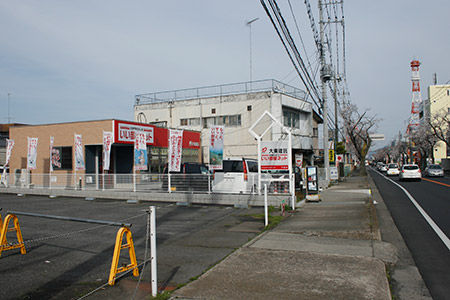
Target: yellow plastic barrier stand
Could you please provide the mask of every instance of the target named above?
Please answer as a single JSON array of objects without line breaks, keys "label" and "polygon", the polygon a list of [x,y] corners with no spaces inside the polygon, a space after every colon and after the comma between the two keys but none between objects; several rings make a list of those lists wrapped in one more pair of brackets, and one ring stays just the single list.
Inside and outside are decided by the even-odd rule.
[{"label": "yellow plastic barrier stand", "polygon": [[[115,246],[109,278],[109,285],[114,285],[117,274],[123,272],[127,271],[134,268],[133,273],[135,277],[139,276],[139,271],[137,267],[137,261],[131,232],[129,228],[124,226],[125,227],[121,227],[117,233]],[[130,260],[130,264],[120,268],[118,268],[120,253],[121,249],[128,249],[129,253]],[[127,244],[122,245],[123,235],[126,234]]]},{"label": "yellow plastic barrier stand", "polygon": [[[5,219],[1,230],[0,241],[0,257],[3,250],[4,251],[13,249],[20,248],[21,252],[21,254],[26,254],[26,251],[21,232],[18,219],[14,214],[8,214]],[[17,244],[8,244],[6,236],[7,232],[13,232],[15,231],[16,232],[17,242]],[[9,228],[9,223],[12,218],[14,222],[14,226],[13,228]]]}]

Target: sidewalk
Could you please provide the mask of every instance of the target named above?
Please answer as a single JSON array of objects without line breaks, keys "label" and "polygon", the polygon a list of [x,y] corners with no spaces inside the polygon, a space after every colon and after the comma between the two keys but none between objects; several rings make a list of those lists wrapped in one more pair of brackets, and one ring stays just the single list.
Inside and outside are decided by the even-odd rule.
[{"label": "sidewalk", "polygon": [[197,280],[174,292],[171,299],[387,299],[392,299],[386,273],[385,263],[392,264],[396,262],[396,248],[390,244],[382,241],[367,177],[354,176],[324,191],[321,195],[322,202],[309,202],[273,230],[265,232],[239,249],[203,275]]}]

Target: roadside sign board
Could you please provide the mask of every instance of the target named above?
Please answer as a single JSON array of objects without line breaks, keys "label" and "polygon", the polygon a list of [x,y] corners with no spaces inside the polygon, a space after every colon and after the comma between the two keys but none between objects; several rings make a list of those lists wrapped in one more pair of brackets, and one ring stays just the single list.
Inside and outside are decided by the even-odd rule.
[{"label": "roadside sign board", "polygon": [[289,170],[288,147],[288,141],[261,141],[261,170]]},{"label": "roadside sign board", "polygon": [[330,167],[330,179],[333,180],[338,180],[338,171],[337,167]]}]

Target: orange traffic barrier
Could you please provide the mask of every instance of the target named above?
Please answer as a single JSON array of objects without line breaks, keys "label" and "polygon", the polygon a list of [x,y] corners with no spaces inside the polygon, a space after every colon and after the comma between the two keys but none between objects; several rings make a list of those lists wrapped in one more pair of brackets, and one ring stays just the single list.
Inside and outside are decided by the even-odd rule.
[{"label": "orange traffic barrier", "polygon": [[[114,285],[117,274],[123,272],[133,269],[133,274],[135,277],[139,276],[139,271],[137,267],[137,261],[131,232],[129,228],[124,226],[125,227],[121,227],[117,233],[115,246],[111,268],[110,272],[109,281],[109,285]],[[130,260],[130,264],[120,268],[118,268],[120,253],[121,249],[128,249],[129,253]],[[122,245],[123,235],[126,234],[127,244]]]},{"label": "orange traffic barrier", "polygon": [[[3,250],[4,251],[13,249],[20,248],[21,252],[21,254],[26,254],[26,251],[21,232],[18,219],[14,214],[8,214],[5,219],[1,228],[0,243],[0,257]],[[8,244],[6,236],[8,232],[16,232],[17,242],[16,244],[10,243],[12,244]],[[9,223],[12,219],[14,222],[14,227],[10,228],[9,227]]]}]

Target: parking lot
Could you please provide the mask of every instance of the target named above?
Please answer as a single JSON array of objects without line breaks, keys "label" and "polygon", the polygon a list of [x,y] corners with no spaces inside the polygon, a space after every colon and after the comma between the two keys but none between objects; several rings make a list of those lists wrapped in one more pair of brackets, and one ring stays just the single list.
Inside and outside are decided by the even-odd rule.
[{"label": "parking lot", "polygon": [[[27,253],[23,256],[18,249],[3,251],[0,258],[0,299],[79,299],[98,288],[96,292],[86,297],[88,299],[132,299],[139,279],[129,274],[118,280],[115,286],[104,285],[108,280],[118,227],[17,215],[20,225]],[[250,216],[256,213],[262,213],[262,208],[237,209],[223,206],[178,206],[173,204],[159,203],[156,206],[158,289],[172,289],[200,274],[255,236],[263,226],[263,221],[256,220]],[[124,200],[101,200],[89,201],[82,198],[51,198],[44,196],[31,196],[21,197],[11,194],[0,194],[1,215],[4,220],[8,211],[16,211],[108,221],[133,223],[131,229],[134,242],[138,265],[144,262],[147,231],[147,210],[152,203],[129,204]],[[142,299],[149,294],[150,268],[148,264],[144,271],[141,283],[137,289],[136,299]],[[129,262],[128,251],[122,250],[119,266]],[[8,233],[8,242],[14,242],[16,238],[14,233]]]}]

